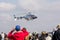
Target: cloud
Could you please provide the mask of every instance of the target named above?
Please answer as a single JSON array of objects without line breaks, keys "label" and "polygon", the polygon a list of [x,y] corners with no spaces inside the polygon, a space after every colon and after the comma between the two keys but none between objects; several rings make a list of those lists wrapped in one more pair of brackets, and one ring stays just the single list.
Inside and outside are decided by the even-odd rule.
[{"label": "cloud", "polygon": [[12,10],[16,8],[16,5],[10,3],[0,2],[0,11],[8,11]]},{"label": "cloud", "polygon": [[6,23],[11,21],[11,16],[8,14],[0,14],[0,20],[2,23]]},{"label": "cloud", "polygon": [[29,9],[32,10],[37,10],[42,7],[35,1],[33,0],[19,0],[19,3],[18,4],[23,8],[27,10]]},{"label": "cloud", "polygon": [[53,2],[49,7],[54,10],[60,10],[60,2]]},{"label": "cloud", "polygon": [[60,10],[60,1],[56,0],[58,1],[50,0],[51,1],[43,0],[19,0],[18,3],[20,6],[21,7],[24,9],[28,9],[37,11],[41,10],[46,11],[55,11]]},{"label": "cloud", "polygon": [[2,13],[0,15],[0,25],[1,23],[0,27],[1,25],[0,30],[2,30],[4,32],[8,32],[10,27],[12,24],[10,23],[14,23],[10,21],[12,21],[12,18],[10,14]]}]

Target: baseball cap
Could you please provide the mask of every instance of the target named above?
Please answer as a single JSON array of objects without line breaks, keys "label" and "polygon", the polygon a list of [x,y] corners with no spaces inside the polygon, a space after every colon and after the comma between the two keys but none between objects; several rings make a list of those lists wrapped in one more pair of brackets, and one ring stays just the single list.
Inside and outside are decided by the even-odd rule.
[{"label": "baseball cap", "polygon": [[20,25],[16,25],[15,30],[18,31],[20,30]]}]

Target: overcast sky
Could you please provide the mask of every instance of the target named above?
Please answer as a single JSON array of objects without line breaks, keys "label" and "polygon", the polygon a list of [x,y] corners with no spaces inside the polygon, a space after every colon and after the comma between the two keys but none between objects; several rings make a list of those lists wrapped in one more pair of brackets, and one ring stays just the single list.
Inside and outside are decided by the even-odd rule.
[{"label": "overcast sky", "polygon": [[[18,24],[22,27],[26,27],[29,32],[34,32],[32,31],[36,32],[47,31],[52,31],[53,29],[54,28],[58,25],[56,24],[60,24],[60,0],[0,0],[0,32],[3,32],[8,33],[12,28]],[[38,18],[34,20],[28,21],[27,21],[24,19],[15,21],[13,17],[14,13],[16,16],[21,16],[27,14],[28,11],[29,13],[29,11],[33,12],[31,13],[37,16]]]}]

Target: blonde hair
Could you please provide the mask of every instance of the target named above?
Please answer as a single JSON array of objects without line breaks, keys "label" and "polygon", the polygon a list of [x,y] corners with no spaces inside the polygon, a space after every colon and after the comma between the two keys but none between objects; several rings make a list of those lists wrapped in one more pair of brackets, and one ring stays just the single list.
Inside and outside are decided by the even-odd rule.
[{"label": "blonde hair", "polygon": [[46,31],[42,31],[41,34],[46,34],[47,32]]},{"label": "blonde hair", "polygon": [[60,28],[60,24],[58,24],[56,28]]}]

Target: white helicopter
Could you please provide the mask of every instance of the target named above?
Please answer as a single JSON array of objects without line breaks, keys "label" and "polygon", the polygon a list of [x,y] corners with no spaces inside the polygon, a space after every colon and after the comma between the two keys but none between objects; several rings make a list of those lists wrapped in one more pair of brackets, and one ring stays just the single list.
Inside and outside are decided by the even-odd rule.
[{"label": "white helicopter", "polygon": [[27,21],[36,19],[38,17],[36,16],[31,14],[31,12],[28,12],[28,14],[24,16],[20,17],[15,17],[17,16],[13,15],[15,20],[23,19],[23,18],[27,20]]}]

